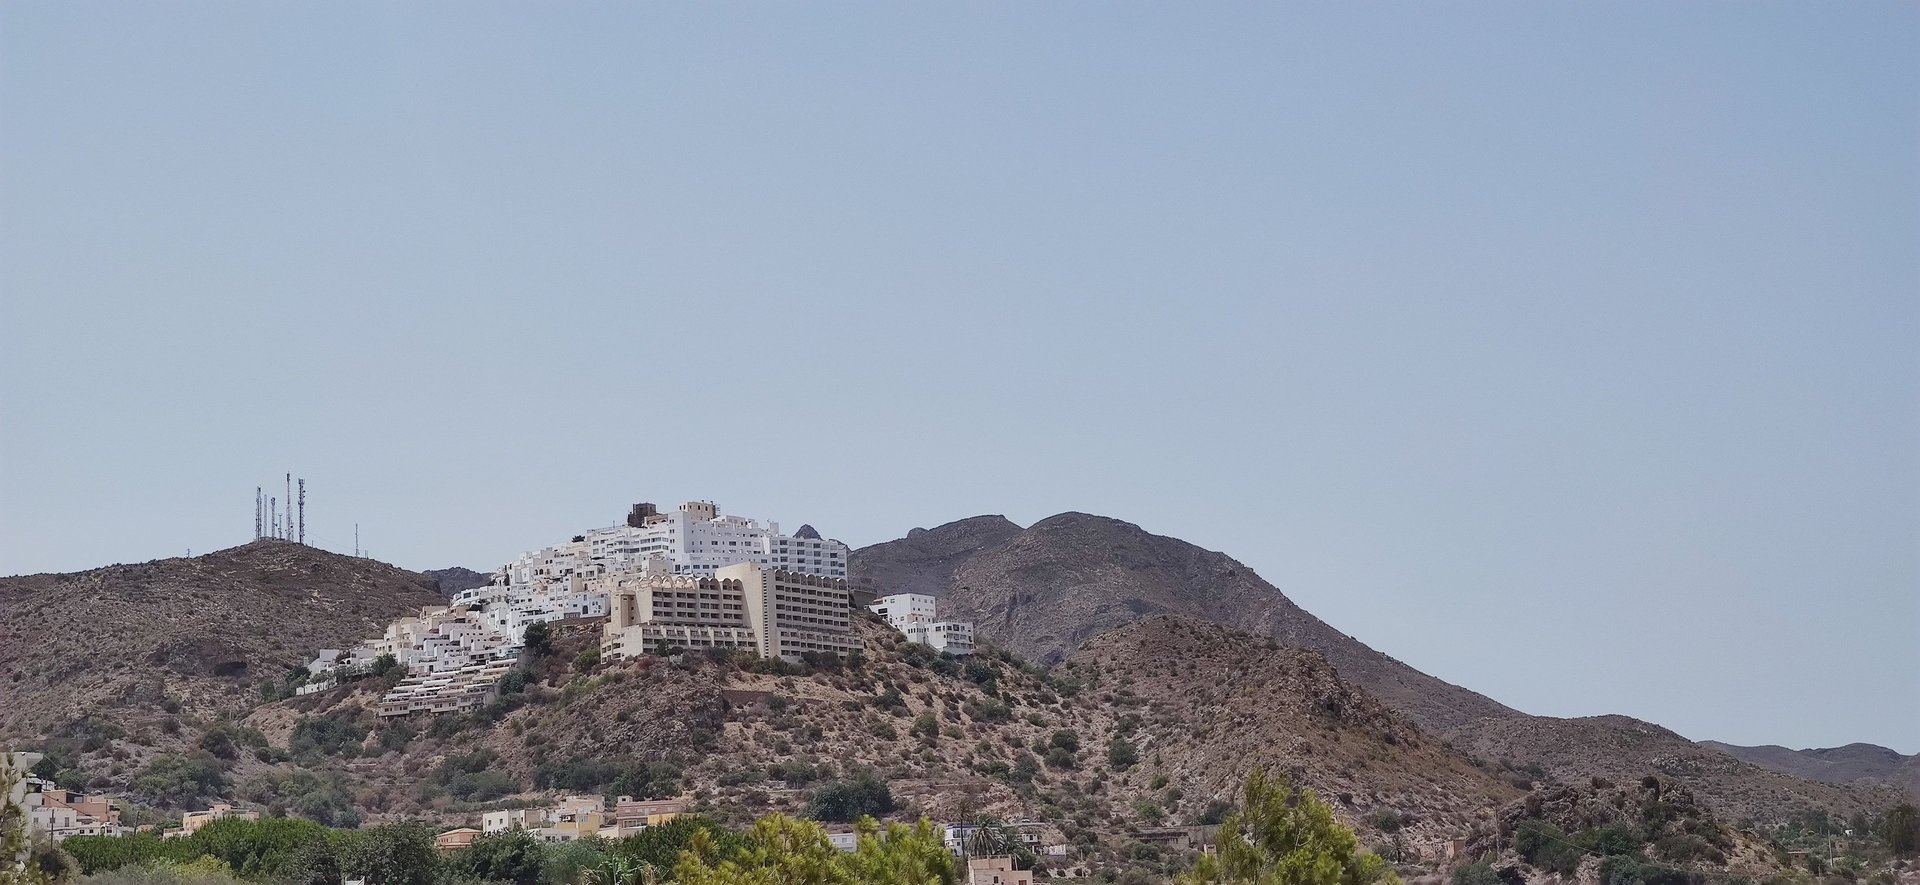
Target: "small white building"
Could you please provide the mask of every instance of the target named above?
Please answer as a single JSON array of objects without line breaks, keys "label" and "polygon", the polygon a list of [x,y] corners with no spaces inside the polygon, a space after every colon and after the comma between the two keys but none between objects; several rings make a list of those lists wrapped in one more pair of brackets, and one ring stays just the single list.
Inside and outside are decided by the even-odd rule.
[{"label": "small white building", "polygon": [[487,833],[496,833],[519,829],[534,829],[546,825],[548,818],[546,809],[530,808],[526,809],[508,809],[483,813],[482,819],[482,832]]},{"label": "small white building", "polygon": [[908,640],[948,654],[967,655],[974,651],[974,625],[970,622],[937,620],[936,601],[933,596],[911,593],[901,593],[880,597],[869,606],[870,610],[886,619],[890,625],[904,634]]}]

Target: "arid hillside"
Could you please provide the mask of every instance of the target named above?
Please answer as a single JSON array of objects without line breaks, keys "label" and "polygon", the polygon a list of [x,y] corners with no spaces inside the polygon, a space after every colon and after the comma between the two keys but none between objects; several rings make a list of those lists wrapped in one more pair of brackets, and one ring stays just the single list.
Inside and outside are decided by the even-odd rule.
[{"label": "arid hillside", "polygon": [[[1080,513],[1064,513],[1022,529],[998,516],[973,517],[855,551],[849,563],[855,582],[883,591],[933,594],[954,617],[975,619],[981,635],[1040,661],[1077,660],[1082,652],[1134,633],[1127,625],[1166,623],[1155,616],[1174,613],[1272,639],[1280,647],[1316,652],[1346,681],[1407,719],[1500,770],[1518,770],[1535,779],[1580,782],[1593,777],[1628,780],[1654,774],[1675,778],[1728,819],[1778,820],[1815,806],[1842,814],[1890,805],[1890,791],[1874,786],[1816,782],[1777,760],[1756,765],[1642,721],[1616,715],[1566,719],[1529,716],[1472,691],[1429,676],[1336,630],[1300,608],[1238,560],[1122,521]],[[1228,702],[1206,682],[1195,682],[1188,694]]]},{"label": "arid hillside", "polygon": [[[1491,824],[1495,809],[1519,795],[1512,772],[1482,769],[1337,675],[1321,656],[1189,619],[1158,617],[1098,638],[1063,666],[1043,673],[992,651],[967,661],[933,655],[869,616],[857,622],[867,650],[860,662],[817,670],[697,653],[679,659],[598,660],[596,622],[562,623],[552,652],[523,661],[525,671],[500,704],[480,713],[414,721],[381,720],[374,712],[382,683],[372,678],[311,695],[263,704],[232,721],[182,712],[171,727],[64,743],[67,775],[145,803],[178,805],[225,799],[334,822],[424,815],[450,823],[473,821],[481,810],[568,792],[695,796],[703,810],[739,822],[770,809],[808,813],[825,785],[877,777],[895,796],[894,817],[960,819],[980,813],[1047,821],[1048,839],[1075,846],[1069,864],[1097,868],[1129,862],[1164,827],[1214,819],[1254,765],[1289,773],[1325,795],[1342,818],[1385,841],[1368,823],[1384,809],[1404,818],[1407,856],[1438,858],[1444,843]],[[196,761],[191,783],[169,776],[183,759]]]},{"label": "arid hillside", "polygon": [[205,555],[107,567],[82,572],[0,578],[0,738],[45,735],[63,721],[83,713],[128,724],[182,710],[204,715],[242,714],[258,702],[257,684],[307,660],[319,648],[340,646],[377,634],[392,617],[425,605],[444,604],[433,579],[372,560],[349,557],[286,541],[263,540]]},{"label": "arid hillside", "polygon": [[1699,745],[1656,725],[1622,715],[1565,719],[1534,717],[1467,727],[1450,735],[1455,744],[1489,760],[1506,760],[1534,767],[1552,779],[1571,784],[1595,777],[1624,782],[1652,775],[1667,777],[1683,785],[1725,820],[1779,821],[1803,810],[1820,808],[1842,816],[1884,810],[1899,800],[1896,791],[1882,786],[1826,784],[1776,772]]},{"label": "arid hillside", "polygon": [[894,592],[923,592],[940,598],[958,617],[973,619],[983,634],[1029,658],[1043,663],[1061,660],[1099,632],[1157,614],[1187,615],[1277,640],[1285,646],[1315,650],[1328,658],[1346,680],[1362,687],[1429,730],[1441,731],[1483,718],[1511,716],[1518,713],[1482,695],[1426,675],[1329,626],[1295,604],[1243,564],[1227,556],[1114,519],[1066,512],[1010,534],[1013,525],[998,517],[974,517],[855,551],[849,562],[854,581]]}]

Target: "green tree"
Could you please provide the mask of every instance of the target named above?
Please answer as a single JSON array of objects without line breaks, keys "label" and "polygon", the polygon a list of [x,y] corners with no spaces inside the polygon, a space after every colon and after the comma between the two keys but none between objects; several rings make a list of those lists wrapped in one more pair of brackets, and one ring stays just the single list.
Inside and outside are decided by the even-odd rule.
[{"label": "green tree", "polygon": [[397,682],[400,677],[404,676],[405,668],[401,666],[393,654],[382,654],[373,660],[368,672],[374,678],[391,682]]},{"label": "green tree", "polygon": [[897,823],[883,828],[869,817],[859,822],[857,851],[847,853],[836,850],[819,824],[775,814],[757,820],[736,857],[721,860],[705,832],[699,833],[675,870],[673,879],[680,885],[953,885],[960,880],[957,866],[932,824],[924,819],[911,828]]},{"label": "green tree", "polygon": [[1898,856],[1909,856],[1920,852],[1920,811],[1912,803],[1902,802],[1890,809],[1881,821],[1880,834],[1891,851]]},{"label": "green tree", "polygon": [[1269,778],[1263,770],[1255,769],[1244,786],[1242,804],[1221,823],[1214,855],[1203,855],[1192,869],[1176,880],[1184,885],[1371,885],[1378,882],[1398,885],[1399,879],[1378,856],[1362,851],[1353,831],[1334,819],[1330,807],[1309,789],[1297,789],[1284,778]]},{"label": "green tree", "polygon": [[426,885],[434,880],[439,867],[439,858],[434,846],[434,832],[425,825],[417,822],[406,822],[361,830],[346,841],[341,852],[341,871],[349,878],[363,879],[370,885]]},{"label": "green tree", "polygon": [[344,878],[341,873],[338,840],[329,833],[327,838],[316,838],[302,845],[289,854],[282,863],[278,880],[286,885],[338,885]]},{"label": "green tree", "polygon": [[534,657],[541,657],[550,653],[553,647],[550,627],[544,622],[535,622],[527,626],[523,634],[523,649]]},{"label": "green tree", "polygon": [[581,885],[655,885],[659,880],[659,875],[655,868],[648,864],[622,857],[606,857],[594,866],[580,872]]},{"label": "green tree", "polygon": [[650,826],[635,835],[615,841],[609,848],[610,855],[646,865],[663,874],[672,870],[683,853],[692,847],[696,836],[704,838],[710,852],[721,859],[735,856],[743,843],[742,837],[709,818],[696,815],[683,815],[663,824]]},{"label": "green tree", "polygon": [[541,843],[524,830],[512,830],[507,832],[484,835],[448,859],[448,865],[454,872],[488,882],[511,882],[517,885],[536,885],[541,879],[545,856]]},{"label": "green tree", "polygon": [[289,861],[301,847],[314,842],[324,842],[330,837],[327,829],[311,821],[282,818],[270,818],[256,821],[237,818],[225,818],[208,824],[194,833],[190,840],[201,854],[218,858],[243,877],[251,879],[270,879],[280,877]]},{"label": "green tree", "polygon": [[965,847],[968,856],[1011,856],[1014,860],[1017,869],[1032,869],[1037,857],[1020,837],[1019,831],[998,818],[990,815],[981,815],[975,819],[973,832],[967,839]]},{"label": "green tree", "polygon": [[885,815],[894,809],[894,799],[887,784],[869,771],[849,780],[829,783],[817,789],[808,806],[807,816],[816,820],[842,823],[854,821],[864,816]]},{"label": "green tree", "polygon": [[1111,767],[1116,770],[1126,770],[1138,763],[1138,754],[1135,746],[1123,737],[1117,735],[1109,741],[1108,750],[1108,760]]},{"label": "green tree", "polygon": [[894,883],[910,883],[914,885],[953,885],[961,879],[956,858],[945,848],[942,835],[928,819],[922,818],[910,827],[897,823],[880,826],[872,818],[863,818],[857,827],[858,839],[856,851],[846,858],[850,875],[849,882],[861,885],[890,885]]},{"label": "green tree", "polygon": [[205,754],[205,758],[189,757],[163,754],[154,757],[131,786],[138,792],[143,793],[164,804],[177,805],[193,804],[204,798],[214,797],[226,787],[226,779],[216,760]]}]

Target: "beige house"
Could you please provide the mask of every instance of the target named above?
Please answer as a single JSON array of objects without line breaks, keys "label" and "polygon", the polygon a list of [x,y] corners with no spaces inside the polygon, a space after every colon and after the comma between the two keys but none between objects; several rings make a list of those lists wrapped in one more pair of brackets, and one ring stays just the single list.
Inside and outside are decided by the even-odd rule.
[{"label": "beige house", "polygon": [[1034,879],[1032,870],[1015,870],[1012,857],[1002,856],[985,856],[970,858],[967,862],[967,885],[1033,885]]},{"label": "beige house", "polygon": [[489,812],[483,815],[483,829],[487,834],[512,830],[523,830],[544,842],[571,842],[592,835],[623,835],[619,833],[608,834],[604,800],[597,796],[565,796],[548,808],[516,809]]},{"label": "beige house", "polygon": [[259,813],[236,811],[231,805],[220,803],[212,806],[209,810],[187,813],[183,816],[181,828],[164,831],[163,837],[170,838],[189,836],[215,821],[231,817],[246,820],[259,820]]},{"label": "beige house", "polygon": [[621,829],[635,831],[668,822],[686,812],[688,803],[686,797],[649,800],[638,799],[628,796],[620,796],[615,803],[614,824]]},{"label": "beige house", "polygon": [[478,837],[482,834],[480,830],[469,827],[461,827],[438,834],[435,838],[435,848],[442,852],[450,852],[470,847]]}]

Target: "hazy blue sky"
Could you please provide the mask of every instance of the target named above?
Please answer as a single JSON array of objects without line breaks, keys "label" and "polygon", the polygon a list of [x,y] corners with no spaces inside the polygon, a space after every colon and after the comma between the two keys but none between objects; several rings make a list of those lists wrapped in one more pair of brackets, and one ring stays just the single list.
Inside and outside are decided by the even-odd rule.
[{"label": "hazy blue sky", "polygon": [[344,552],[357,520],[373,554],[410,567],[484,566],[618,518],[632,501],[713,497],[729,511],[816,526],[857,546],[980,512],[1031,522],[1064,509],[1103,513],[1234,554],[1331,623],[1423,669],[1537,714],[1632,713],[1698,738],[1822,746],[1862,739],[1920,752],[1920,5],[1887,3],[1323,4],[103,4],[15,1],[0,5],[0,573],[75,569],[229,546],[250,538],[253,489],[291,470],[310,479],[311,537]]}]

